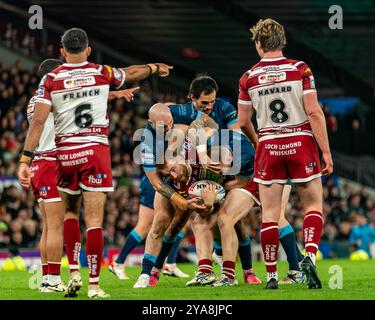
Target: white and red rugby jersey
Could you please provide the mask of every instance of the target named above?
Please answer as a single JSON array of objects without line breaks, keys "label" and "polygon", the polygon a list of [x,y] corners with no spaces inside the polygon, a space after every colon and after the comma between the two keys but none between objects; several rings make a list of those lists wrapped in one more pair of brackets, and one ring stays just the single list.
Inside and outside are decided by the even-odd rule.
[{"label": "white and red rugby jersey", "polygon": [[[36,155],[36,159],[41,157],[48,160],[49,157],[55,159],[55,155],[54,154],[56,146],[55,145],[55,135],[54,122],[54,118],[52,113],[50,113],[47,119],[37,147],[35,151]],[[27,108],[27,118],[29,123],[31,123],[35,110],[35,106],[38,96],[43,93],[43,87],[46,77],[43,77],[41,80],[38,88],[31,99],[29,101]]]},{"label": "white and red rugby jersey", "polygon": [[106,65],[100,65],[88,62],[76,64],[72,64],[66,63],[47,74],[43,89],[35,101],[51,105],[55,121],[56,147],[71,146],[75,144],[83,145],[95,144],[99,143],[108,145],[109,121],[107,114],[107,103],[110,87],[119,88],[125,83],[125,72],[121,69],[114,68]]},{"label": "white and red rugby jersey", "polygon": [[293,60],[282,57],[268,59],[263,59],[242,75],[239,82],[239,95],[238,104],[251,105],[255,108],[260,141],[265,140],[296,135],[308,135],[312,136],[311,128],[304,108],[303,95],[312,92],[316,92],[314,80],[311,70],[304,61]]}]

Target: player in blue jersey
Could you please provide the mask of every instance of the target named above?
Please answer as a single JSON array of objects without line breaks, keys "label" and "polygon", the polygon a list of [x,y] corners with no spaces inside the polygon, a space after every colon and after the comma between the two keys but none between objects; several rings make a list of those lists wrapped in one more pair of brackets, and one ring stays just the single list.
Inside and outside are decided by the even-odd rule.
[{"label": "player in blue jersey", "polygon": [[[112,262],[109,268],[119,279],[124,280],[128,278],[125,272],[124,263],[127,256],[137,244],[141,243],[148,233],[151,226],[154,215],[154,209],[153,205],[155,194],[155,190],[162,192],[167,196],[171,196],[170,191],[166,186],[162,184],[157,174],[155,174],[157,162],[164,160],[157,158],[163,155],[167,145],[164,134],[172,131],[172,129],[182,125],[189,125],[195,121],[203,122],[203,125],[217,127],[212,119],[198,110],[192,105],[183,105],[179,104],[167,106],[163,104],[156,104],[149,110],[149,122],[144,129],[143,140],[140,145],[142,158],[142,166],[145,174],[142,178],[140,187],[141,193],[141,197],[138,222],[136,226],[129,235],[115,262]],[[188,277],[184,273],[175,266],[171,272],[178,277]],[[180,204],[192,207],[194,203],[183,202]],[[153,180],[154,187],[151,183],[149,177]],[[160,123],[161,127],[157,130]],[[177,200],[182,200],[177,197]]]},{"label": "player in blue jersey", "polygon": [[[202,113],[207,114],[218,124],[219,128],[238,129],[237,116],[237,111],[229,102],[215,97],[218,91],[218,86],[215,80],[208,76],[198,76],[192,82],[189,89],[189,95],[190,101],[185,104],[170,105],[174,124],[190,124],[193,120],[200,119]],[[120,279],[128,279],[125,271],[124,264],[127,256],[133,250],[135,246],[143,241],[147,235],[152,223],[154,212],[153,204],[155,195],[155,191],[146,174],[143,174],[140,186],[141,195],[138,222],[136,226],[130,233],[119,255],[115,261],[111,263],[109,270]],[[188,276],[175,266],[176,251],[180,241],[185,234],[181,231],[176,240],[168,257],[170,264],[167,265],[169,274],[179,277],[185,277]],[[145,164],[142,168],[146,171],[154,171],[155,167]],[[152,130],[152,125],[148,124],[145,129]],[[158,119],[164,120],[160,116]],[[167,117],[166,121],[171,121]]]}]

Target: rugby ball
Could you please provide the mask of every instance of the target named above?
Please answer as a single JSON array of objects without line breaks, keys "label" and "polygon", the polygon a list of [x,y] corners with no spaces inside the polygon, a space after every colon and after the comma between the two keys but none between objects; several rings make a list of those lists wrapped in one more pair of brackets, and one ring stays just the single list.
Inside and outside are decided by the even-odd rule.
[{"label": "rugby ball", "polygon": [[225,189],[219,184],[213,181],[206,180],[202,180],[194,183],[189,187],[188,191],[188,195],[189,195],[191,199],[201,198],[201,190],[205,188],[209,182],[210,183],[213,184],[215,188],[216,192],[216,199],[214,203],[217,203],[224,199],[225,195]]}]

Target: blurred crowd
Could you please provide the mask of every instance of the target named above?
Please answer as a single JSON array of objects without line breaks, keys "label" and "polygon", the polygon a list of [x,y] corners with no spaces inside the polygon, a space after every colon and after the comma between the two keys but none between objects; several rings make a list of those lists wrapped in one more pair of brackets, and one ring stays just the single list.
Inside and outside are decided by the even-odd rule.
[{"label": "blurred crowd", "polygon": [[[108,195],[105,211],[105,221],[104,226],[105,244],[111,246],[119,246],[123,244],[128,234],[136,224],[138,216],[139,198],[139,188],[141,169],[133,160],[133,150],[136,145],[133,140],[133,135],[136,129],[144,127],[147,122],[147,112],[150,105],[157,101],[172,101],[182,103],[186,100],[183,97],[160,93],[152,88],[152,82],[144,81],[139,84],[141,88],[134,101],[130,104],[123,100],[116,100],[111,102],[109,107],[110,125],[110,137],[113,174],[115,178],[116,191]],[[16,176],[17,162],[25,137],[28,125],[25,112],[29,97],[33,95],[39,80],[35,72],[22,71],[18,62],[12,68],[0,63],[0,177]],[[349,185],[339,186],[337,179],[330,178],[324,182],[324,203],[325,225],[323,233],[323,240],[329,241],[344,240],[350,240],[355,247],[363,246],[366,241],[361,241],[361,234],[367,231],[369,240],[375,242],[375,207],[374,202],[363,187],[358,193],[350,189]],[[0,247],[9,247],[11,251],[17,251],[18,247],[36,248],[42,228],[39,210],[31,192],[26,193],[13,186],[7,187],[2,190],[0,184]],[[286,212],[288,219],[296,231],[298,243],[303,243],[302,229],[303,219],[302,207],[298,195],[293,189]],[[252,237],[258,242],[261,218],[259,209],[253,209],[252,213],[247,218],[247,224]],[[330,111],[325,107],[324,112]]]},{"label": "blurred crowd", "polygon": [[324,104],[323,103],[322,108],[325,115],[328,131],[331,133],[335,133],[339,130],[345,130],[355,132],[363,132],[367,130],[366,121],[367,106],[362,104],[358,105],[354,105],[348,113],[342,114],[333,114],[330,109],[330,105]]}]

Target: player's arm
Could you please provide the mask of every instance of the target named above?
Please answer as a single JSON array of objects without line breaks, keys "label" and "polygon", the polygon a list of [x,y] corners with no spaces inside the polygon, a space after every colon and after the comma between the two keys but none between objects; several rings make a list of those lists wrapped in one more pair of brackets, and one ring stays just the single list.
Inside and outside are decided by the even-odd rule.
[{"label": "player's arm", "polygon": [[140,89],[140,87],[135,87],[133,88],[115,91],[111,91],[109,92],[108,101],[110,102],[116,99],[120,99],[122,98],[126,100],[127,102],[131,102],[134,98],[134,92]]},{"label": "player's arm", "polygon": [[38,145],[41,136],[44,128],[45,123],[51,110],[51,105],[43,103],[37,102],[35,106],[34,116],[29,127],[25,142],[24,147],[20,160],[18,175],[21,186],[28,188],[30,185],[30,167],[32,160],[34,156],[34,151]]},{"label": "player's arm", "polygon": [[255,129],[252,123],[252,118],[254,111],[253,105],[238,103],[238,123],[241,129],[244,133],[250,140],[252,143],[254,147],[254,149],[256,149],[258,144],[258,137]]},{"label": "player's arm", "polygon": [[194,210],[197,209],[205,209],[205,207],[199,205],[193,200],[188,200],[184,199],[181,195],[170,186],[164,182],[162,180],[159,173],[156,171],[146,171],[145,173],[153,187],[155,191],[159,193],[175,204],[177,208],[183,211],[190,209]]},{"label": "player's arm", "polygon": [[227,129],[234,130],[236,130],[241,129],[239,124],[238,121],[238,113],[237,111],[231,103],[227,102],[226,102],[223,107],[224,120],[225,126],[226,124]]},{"label": "player's arm", "polygon": [[156,74],[161,77],[166,77],[169,75],[169,71],[174,68],[173,67],[163,63],[148,63],[150,64],[142,65],[133,65],[122,69],[124,70],[126,75],[125,82],[127,83],[131,83],[142,80],[147,78],[153,74]]},{"label": "player's arm", "polygon": [[[218,129],[218,124],[210,117],[206,114],[202,113],[199,119],[194,120],[190,125],[188,129],[195,129],[196,134],[190,139],[195,143],[197,153],[199,158],[200,164],[207,168],[211,164],[211,160],[207,154],[207,142],[210,136],[212,135],[213,131]],[[203,132],[203,137],[202,135]]]},{"label": "player's arm", "polygon": [[327,175],[333,173],[333,163],[331,154],[330,150],[325,117],[323,111],[318,102],[317,95],[316,91],[305,93],[303,97],[304,101],[305,110],[308,118],[315,138],[322,153],[323,163],[324,161],[324,167],[322,171],[322,175]]},{"label": "player's arm", "polygon": [[209,116],[207,114],[201,113],[200,118],[198,119],[196,119],[190,124],[189,129],[202,130],[200,129],[208,128],[217,130],[218,128],[218,124]]}]

